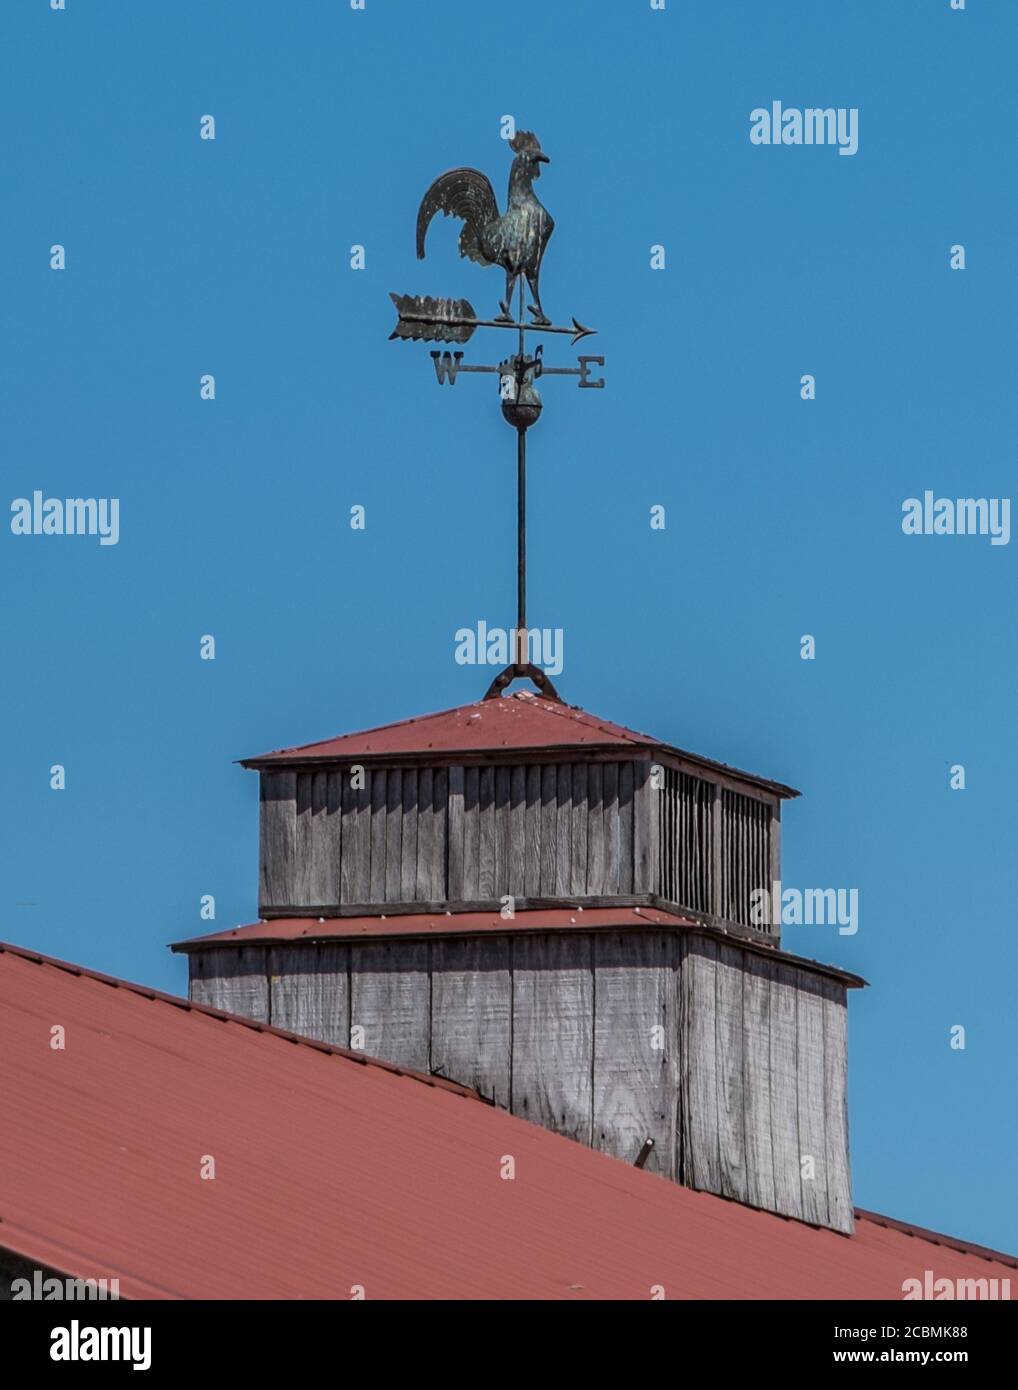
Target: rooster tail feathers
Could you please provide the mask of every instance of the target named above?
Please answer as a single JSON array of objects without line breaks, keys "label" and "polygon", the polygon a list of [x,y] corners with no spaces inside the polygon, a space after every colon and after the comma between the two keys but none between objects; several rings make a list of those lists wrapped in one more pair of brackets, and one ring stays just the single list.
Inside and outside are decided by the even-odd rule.
[{"label": "rooster tail feathers", "polygon": [[484,174],[472,168],[458,168],[440,175],[428,189],[421,203],[417,220],[417,257],[422,260],[425,255],[425,239],[429,225],[438,211],[461,220],[463,224],[459,240],[460,254],[484,265],[492,264],[481,250],[480,238],[484,228],[499,217],[496,198],[490,182]]}]

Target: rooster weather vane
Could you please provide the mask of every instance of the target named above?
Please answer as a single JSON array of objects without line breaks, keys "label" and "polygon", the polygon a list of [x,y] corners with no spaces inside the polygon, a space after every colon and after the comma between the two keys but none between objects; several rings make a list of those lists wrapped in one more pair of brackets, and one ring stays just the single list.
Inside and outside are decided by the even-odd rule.
[{"label": "rooster weather vane", "polygon": [[[514,157],[509,176],[507,208],[501,215],[491,183],[481,171],[458,167],[439,176],[425,193],[417,216],[416,241],[418,259],[424,259],[427,231],[437,211],[463,221],[459,242],[460,255],[484,266],[500,266],[505,274],[505,295],[494,318],[481,319],[467,299],[390,294],[399,318],[390,339],[458,344],[467,343],[477,328],[510,329],[518,334],[517,351],[495,366],[463,363],[463,351],[431,351],[439,384],[455,384],[459,372],[498,374],[502,416],[517,432],[517,595],[516,660],[494,679],[485,698],[496,698],[515,678],[529,677],[548,698],[559,698],[547,675],[529,661],[526,615],[526,430],[540,418],[542,402],[535,383],[542,375],[577,376],[580,388],[604,388],[604,378],[592,378],[591,367],[605,365],[603,356],[578,355],[576,367],[546,366],[541,343],[528,355],[526,333],[567,334],[574,343],[596,331],[573,319],[570,327],[553,324],[542,309],[539,286],[542,258],[555,224],[533,190],[543,165],[550,162],[534,133],[520,131],[509,141]],[[535,300],[529,307],[531,322],[524,315],[524,282]],[[518,309],[513,318],[513,297],[518,288]]]}]

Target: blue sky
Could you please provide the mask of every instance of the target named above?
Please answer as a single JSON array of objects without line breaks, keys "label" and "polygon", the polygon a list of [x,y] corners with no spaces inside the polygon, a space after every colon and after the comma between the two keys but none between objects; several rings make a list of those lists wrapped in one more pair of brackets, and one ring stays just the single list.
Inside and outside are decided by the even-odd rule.
[{"label": "blue sky", "polygon": [[[433,176],[456,163],[487,170],[501,199],[508,167],[500,117],[536,131],[553,160],[537,189],[557,221],[541,279],[546,310],[596,324],[608,387],[599,393],[550,379],[530,446],[531,622],[565,630],[564,697],[599,714],[803,789],[783,818],[785,884],[859,888],[860,929],[788,928],[786,945],[865,975],[872,987],[851,997],[850,1120],[857,1204],[1005,1249],[1018,1250],[1015,985],[1016,550],[981,537],[904,537],[899,520],[907,496],[1012,497],[1016,441],[1013,102],[1018,6],[974,0],[958,13],[944,0],[649,4],[417,2],[160,3],[11,0],[0,15],[5,164],[2,459],[6,495],[119,497],[120,540],[2,535],[5,754],[2,937],[182,993],[186,968],[165,943],[201,932],[199,896],[215,893],[219,927],[256,917],[257,780],[233,759],[479,698],[491,673],[453,662],[455,629],[514,616],[513,441],[483,376],[438,389],[425,348],[389,342],[391,290],[464,296],[493,312],[502,276],[457,258],[455,225],[437,221],[422,265],[413,256],[416,204]],[[859,108],[859,149],[751,146],[749,112],[771,103]],[[502,344],[477,334],[466,358],[491,361]],[[547,340],[548,359],[572,361],[567,340]],[[216,375],[216,401],[199,400],[201,374]],[[948,768],[965,765],[967,789],[949,791]],[[349,529],[350,505],[367,507],[366,531]],[[962,243],[968,269],[949,270],[949,247]],[[802,374],[816,375],[816,401],[799,399]],[[204,633],[216,636],[216,661],[198,660]],[[202,115],[216,116],[216,141],[198,139]],[[66,790],[49,790],[52,764],[67,767]],[[667,507],[665,531],[649,529],[651,505]],[[52,244],[66,247],[66,270],[49,269]],[[816,637],[816,660],[799,659],[802,634]],[[653,244],[666,246],[667,269],[649,269]],[[350,270],[352,244],[366,247],[366,270]],[[948,1045],[955,1024],[968,1032],[964,1052]]]}]

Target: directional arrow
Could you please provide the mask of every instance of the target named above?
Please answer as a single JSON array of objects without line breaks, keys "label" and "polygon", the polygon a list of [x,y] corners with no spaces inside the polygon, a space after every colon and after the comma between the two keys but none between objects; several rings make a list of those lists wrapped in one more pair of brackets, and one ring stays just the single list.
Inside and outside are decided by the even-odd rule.
[{"label": "directional arrow", "polygon": [[573,316],[571,327],[503,319],[479,320],[472,306],[466,299],[437,298],[430,296],[399,295],[390,291],[390,297],[397,310],[398,321],[389,339],[450,342],[467,342],[478,327],[509,329],[514,331],[569,335],[574,344],[582,338],[595,334],[597,330],[584,326]]}]

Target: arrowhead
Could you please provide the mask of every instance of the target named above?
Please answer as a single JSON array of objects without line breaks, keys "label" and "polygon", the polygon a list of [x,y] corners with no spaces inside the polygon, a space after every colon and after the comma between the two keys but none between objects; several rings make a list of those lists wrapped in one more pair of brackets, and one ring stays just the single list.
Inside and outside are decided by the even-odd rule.
[{"label": "arrowhead", "polygon": [[581,338],[595,334],[597,330],[586,327],[579,323],[574,315],[572,320],[574,332],[572,340],[572,344],[578,342]]}]

